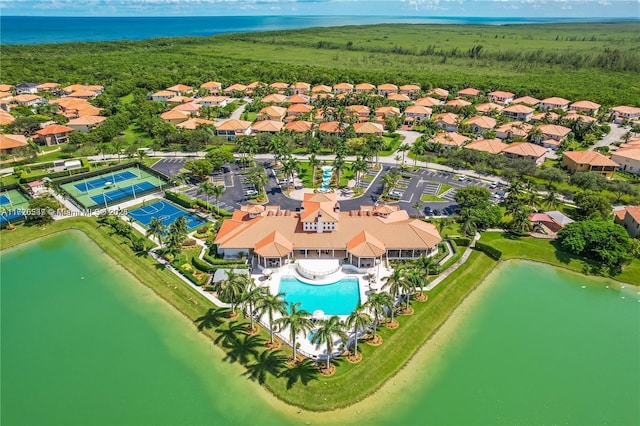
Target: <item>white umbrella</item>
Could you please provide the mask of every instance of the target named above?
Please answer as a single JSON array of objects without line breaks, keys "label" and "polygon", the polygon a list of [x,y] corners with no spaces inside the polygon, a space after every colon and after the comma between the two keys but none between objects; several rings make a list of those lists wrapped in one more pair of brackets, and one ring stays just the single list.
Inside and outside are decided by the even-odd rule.
[{"label": "white umbrella", "polygon": [[262,274],[266,277],[270,278],[273,272],[271,269],[267,268],[266,268],[262,270]]}]

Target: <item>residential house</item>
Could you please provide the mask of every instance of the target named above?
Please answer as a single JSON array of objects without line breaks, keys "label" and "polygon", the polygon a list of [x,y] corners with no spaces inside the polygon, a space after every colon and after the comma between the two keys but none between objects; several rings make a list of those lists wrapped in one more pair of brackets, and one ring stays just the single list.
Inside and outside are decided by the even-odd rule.
[{"label": "residential house", "polygon": [[444,101],[448,98],[449,92],[450,91],[440,88],[435,88],[427,92],[427,94],[432,96],[440,100],[440,101]]},{"label": "residential house", "polygon": [[556,210],[552,212],[541,212],[529,214],[529,221],[532,223],[534,232],[540,232],[549,235],[554,236],[566,225],[574,221]]},{"label": "residential house", "polygon": [[601,105],[591,101],[585,100],[581,100],[583,101],[578,101],[570,105],[570,110],[580,112],[584,112],[589,113],[595,116],[598,112]]},{"label": "residential house", "polygon": [[545,111],[547,112],[542,112],[534,114],[531,118],[530,122],[533,123],[545,123],[556,122],[560,117],[557,113],[550,111]]},{"label": "residential house", "polygon": [[233,119],[229,119],[215,125],[218,136],[223,136],[227,138],[227,140],[235,140],[237,136],[248,135],[251,133],[251,129],[252,123],[248,121],[239,120]]},{"label": "residential house", "polygon": [[390,100],[398,102],[409,102],[412,100],[411,99],[408,95],[400,93],[396,93],[398,94],[389,94],[387,98]]},{"label": "residential house", "polygon": [[371,93],[375,92],[376,88],[374,85],[367,83],[360,83],[355,86],[355,92],[358,93]]},{"label": "residential house", "polygon": [[42,104],[46,104],[47,101],[41,97],[37,95],[29,94],[21,94],[11,98],[10,102],[14,104],[30,107],[33,107]]},{"label": "residential house", "polygon": [[309,104],[310,102],[310,97],[305,95],[299,94],[293,94],[286,99],[286,102],[292,104]]},{"label": "residential house", "polygon": [[558,97],[547,98],[542,100],[539,105],[539,109],[545,111],[550,111],[555,109],[562,110],[568,110],[569,105],[570,101],[566,99]]},{"label": "residential house", "polygon": [[469,142],[469,137],[460,134],[456,132],[439,132],[429,140],[432,143],[440,145],[445,148],[455,148],[462,147],[468,140]]},{"label": "residential house", "polygon": [[496,138],[503,140],[510,139],[508,140],[519,139],[526,139],[533,126],[527,123],[516,121],[504,124],[500,126],[496,129]]},{"label": "residential house", "polygon": [[56,124],[51,124],[43,128],[36,132],[34,139],[37,143],[44,144],[48,146],[61,144],[67,142],[69,134],[75,130],[70,127],[65,126]]},{"label": "residential house", "polygon": [[305,114],[310,114],[313,110],[313,106],[305,104],[292,104],[287,109],[287,116],[286,121],[290,121],[295,119],[295,118]]},{"label": "residential house", "polygon": [[506,105],[510,103],[514,100],[514,93],[503,91],[495,91],[489,93],[489,100],[494,103],[502,105]]},{"label": "residential house", "polygon": [[370,113],[371,113],[370,109],[366,106],[360,105],[352,105],[345,107],[346,114],[352,116],[356,117],[360,121],[368,121]]},{"label": "residential house", "polygon": [[174,97],[175,96],[175,92],[167,90],[163,90],[153,93],[151,96],[151,100],[155,101],[164,102],[168,101],[169,99]]},{"label": "residential house", "polygon": [[184,95],[191,94],[193,91],[193,87],[186,85],[181,84],[177,84],[166,89],[168,91],[174,92],[177,95]]},{"label": "residential house", "polygon": [[456,98],[445,102],[445,105],[448,106],[456,108],[460,108],[471,105],[471,102],[462,99]]},{"label": "residential house", "polygon": [[209,82],[204,83],[199,87],[202,89],[206,90],[211,95],[218,95],[223,92],[222,91],[222,83],[218,82],[209,81]]},{"label": "residential house", "polygon": [[78,132],[87,133],[100,124],[106,119],[106,117],[100,116],[84,116],[69,120],[66,125],[71,128]]},{"label": "residential house", "polygon": [[502,110],[502,114],[506,117],[515,120],[527,122],[530,121],[533,115],[534,109],[525,105],[521,104],[516,104],[512,103],[512,104],[508,106]]},{"label": "residential house", "polygon": [[447,112],[438,114],[434,117],[434,121],[437,127],[445,130],[448,132],[452,132],[457,131],[459,122],[459,116],[453,113]]},{"label": "residential house", "polygon": [[274,104],[278,104],[283,103],[287,100],[287,96],[279,94],[270,94],[266,96],[261,100],[265,103]]},{"label": "residential house", "polygon": [[287,109],[283,107],[275,106],[271,105],[263,108],[259,111],[256,117],[256,121],[269,120],[278,121],[282,121],[287,113]]},{"label": "residential house", "polygon": [[543,124],[538,127],[540,135],[539,137],[535,137],[535,142],[540,144],[547,148],[556,149],[560,144],[566,138],[569,133],[571,133],[571,129],[563,126],[550,124]]},{"label": "residential house", "polygon": [[172,97],[167,100],[167,103],[176,105],[181,104],[188,103],[193,101],[193,98],[185,96],[179,95],[177,95]]},{"label": "residential house", "polygon": [[289,84],[282,82],[276,82],[269,85],[270,88],[275,89],[278,94],[285,94],[285,93],[289,87]]},{"label": "residential house", "polygon": [[333,86],[333,91],[335,94],[344,93],[352,93],[354,89],[354,88],[353,84],[352,84],[344,82],[343,83],[339,83]]},{"label": "residential house", "polygon": [[627,206],[620,210],[616,210],[614,219],[615,223],[622,225],[627,231],[630,237],[634,238],[640,235],[640,206]]},{"label": "residential house", "polygon": [[213,125],[215,121],[199,118],[194,117],[187,120],[176,125],[177,128],[189,130],[194,130],[201,126],[209,125]]},{"label": "residential house", "polygon": [[[247,253],[252,263],[262,268],[278,268],[297,259],[317,258],[334,259],[339,268],[338,260],[345,259],[358,269],[365,270],[390,259],[416,258],[420,256],[434,256],[437,252],[437,245],[442,239],[434,225],[417,219],[411,219],[407,212],[396,206],[361,206],[359,210],[342,212],[335,193],[306,193],[299,212],[286,211],[277,206],[243,206],[234,212],[233,217],[224,221],[214,241],[218,253],[227,258],[236,258]],[[305,274],[303,266],[297,265],[300,273]]]},{"label": "residential house", "polygon": [[328,94],[332,93],[332,89],[330,86],[324,85],[317,85],[312,88],[312,94],[318,95],[321,94]]},{"label": "residential house", "polygon": [[15,117],[13,116],[9,113],[3,110],[0,110],[0,125],[7,125],[12,123],[15,121]]},{"label": "residential house", "polygon": [[253,123],[251,130],[252,134],[263,133],[270,133],[274,134],[279,132],[283,128],[284,124],[283,122],[274,120],[264,120]]},{"label": "residential house", "polygon": [[595,117],[584,115],[579,114],[578,111],[574,110],[570,110],[563,118],[565,120],[577,121],[581,121],[588,124],[597,122],[597,119]]},{"label": "residential house", "polygon": [[38,91],[38,83],[24,82],[23,83],[16,84],[14,88],[16,95],[29,94],[33,95],[37,93]]},{"label": "residential house", "polygon": [[62,91],[66,96],[74,92],[81,91],[90,91],[94,92],[98,95],[104,92],[104,86],[98,85],[91,85],[73,84],[62,89]]},{"label": "residential house", "polygon": [[482,152],[493,154],[498,154],[502,152],[508,145],[504,143],[498,139],[478,139],[480,140],[473,141],[464,146],[465,149],[470,149]]},{"label": "residential house", "polygon": [[507,158],[527,160],[533,162],[537,165],[541,164],[544,160],[546,152],[546,149],[538,145],[526,142],[515,142],[506,146],[502,151],[502,154],[506,156]]},{"label": "residential house", "polygon": [[430,97],[424,97],[416,100],[417,101],[413,104],[415,105],[428,107],[432,107],[443,104],[439,101],[440,100]]},{"label": "residential house", "polygon": [[525,96],[514,99],[512,102],[514,104],[522,104],[530,106],[535,108],[539,105],[541,101],[539,99],[529,96]]},{"label": "residential house", "polygon": [[10,134],[0,134],[0,154],[5,155],[11,155],[17,150],[28,146],[28,141],[24,135]]},{"label": "residential house", "polygon": [[309,83],[303,82],[296,82],[291,85],[291,87],[293,94],[299,94],[306,95],[310,94],[311,90],[311,86]]},{"label": "residential house", "polygon": [[421,90],[420,86],[413,84],[408,84],[406,85],[401,85],[399,88],[400,94],[405,95],[411,98],[415,98],[420,92]]},{"label": "residential house", "polygon": [[496,127],[497,122],[494,118],[487,116],[474,116],[466,121],[466,124],[469,125],[474,133],[483,133]]},{"label": "residential house", "polygon": [[333,135],[340,135],[344,134],[344,126],[337,121],[329,121],[327,122],[323,122],[319,124],[318,129],[319,131],[327,133]]},{"label": "residential house", "polygon": [[400,117],[401,115],[400,109],[397,107],[386,106],[382,106],[375,110],[376,120],[379,121],[383,121],[387,118],[396,117]]},{"label": "residential house", "polygon": [[621,148],[611,154],[611,159],[620,165],[619,168],[623,171],[638,174],[640,175],[640,145],[632,145],[627,147]]},{"label": "residential house", "polygon": [[491,103],[484,103],[476,105],[476,111],[482,113],[486,114],[496,111],[494,112],[499,112],[503,110],[504,108],[503,106],[495,103],[489,102]]},{"label": "residential house", "polygon": [[416,120],[424,121],[430,119],[432,114],[432,109],[424,106],[416,105],[411,105],[406,108],[404,112],[405,118],[405,124],[410,125]]},{"label": "residential house", "polygon": [[267,84],[262,82],[256,81],[253,82],[247,85],[244,92],[248,95],[252,96],[255,92],[258,89],[267,87]]},{"label": "residential house", "polygon": [[471,87],[467,87],[458,91],[457,96],[462,97],[475,97],[479,95],[480,91],[477,89]]},{"label": "residential house", "polygon": [[230,99],[228,96],[204,96],[206,97],[197,98],[195,101],[203,107],[223,107],[227,105]]},{"label": "residential house", "polygon": [[27,183],[28,191],[32,196],[37,196],[42,193],[46,191],[46,186],[44,181],[42,180],[37,180],[35,181],[29,182]]},{"label": "residential house", "polygon": [[224,89],[224,95],[232,97],[243,97],[248,87],[242,84],[234,84]]},{"label": "residential house", "polygon": [[5,92],[12,92],[12,91],[14,88],[14,86],[7,84],[0,84],[0,91]]},{"label": "residential house", "polygon": [[397,94],[399,89],[396,85],[387,83],[388,84],[383,84],[378,86],[377,89],[378,93],[382,96],[387,97],[391,94]]},{"label": "residential house", "polygon": [[189,112],[185,111],[181,111],[172,109],[161,114],[160,116],[162,120],[170,124],[176,125],[186,121],[190,118]]},{"label": "residential house", "polygon": [[49,101],[50,104],[57,104],[60,110],[58,113],[70,119],[76,118],[89,115],[90,116],[95,116],[100,115],[101,109],[94,106],[85,100],[72,98],[60,98]]},{"label": "residential house", "polygon": [[355,133],[358,135],[367,135],[367,134],[371,135],[382,136],[384,132],[384,128],[381,124],[368,122],[362,122],[360,123],[355,123],[354,126]]},{"label": "residential house", "polygon": [[308,121],[299,120],[295,121],[291,121],[285,125],[285,130],[287,130],[298,133],[310,133],[313,127],[313,123]]},{"label": "residential house", "polygon": [[563,155],[562,165],[572,172],[593,172],[601,174],[608,178],[612,177],[614,172],[619,166],[619,164],[607,157],[595,151],[565,151]]},{"label": "residential house", "polygon": [[60,86],[60,84],[52,82],[47,82],[45,83],[39,84],[37,87],[38,92],[48,92],[52,93],[57,92],[57,91]]},{"label": "residential house", "polygon": [[636,107],[624,106],[618,106],[611,109],[612,113],[612,118],[616,124],[620,124],[626,121],[632,121],[640,119],[640,108]]},{"label": "residential house", "polygon": [[200,111],[201,105],[195,102],[187,102],[187,103],[176,105],[172,110],[186,113],[191,116],[198,116]]},{"label": "residential house", "polygon": [[94,91],[90,90],[78,90],[69,94],[68,97],[73,98],[88,100],[88,99],[92,99],[98,96],[98,93]]}]

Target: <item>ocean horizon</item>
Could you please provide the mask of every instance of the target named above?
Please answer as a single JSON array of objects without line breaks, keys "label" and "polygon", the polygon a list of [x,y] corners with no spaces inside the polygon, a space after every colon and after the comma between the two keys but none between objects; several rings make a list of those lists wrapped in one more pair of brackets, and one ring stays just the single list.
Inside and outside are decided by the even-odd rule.
[{"label": "ocean horizon", "polygon": [[0,43],[4,45],[110,41],[117,40],[140,40],[164,37],[211,36],[216,34],[298,29],[314,27],[327,27],[351,25],[367,25],[388,23],[423,24],[490,25],[603,22],[638,21],[638,19],[616,18],[605,19],[599,18],[481,17],[460,17],[454,16],[436,17],[396,16],[392,17],[378,16],[275,16],[202,16],[180,17],[92,17],[0,16]]}]

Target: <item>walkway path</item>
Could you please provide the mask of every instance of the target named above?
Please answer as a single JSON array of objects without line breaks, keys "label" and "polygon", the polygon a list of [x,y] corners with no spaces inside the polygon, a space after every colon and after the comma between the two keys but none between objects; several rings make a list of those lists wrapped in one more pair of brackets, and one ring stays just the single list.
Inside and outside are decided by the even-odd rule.
[{"label": "walkway path", "polygon": [[467,248],[460,259],[443,272],[435,279],[425,287],[422,289],[429,291],[436,287],[439,284],[446,278],[463,264],[464,264],[470,255],[477,240],[480,239],[480,234],[477,232],[471,244]]}]

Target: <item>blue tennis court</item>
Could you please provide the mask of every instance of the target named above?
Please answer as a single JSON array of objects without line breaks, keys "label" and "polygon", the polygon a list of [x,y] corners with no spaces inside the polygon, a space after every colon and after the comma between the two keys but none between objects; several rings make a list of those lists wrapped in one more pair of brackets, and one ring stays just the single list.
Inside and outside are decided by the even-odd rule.
[{"label": "blue tennis court", "polygon": [[109,183],[113,184],[121,182],[138,177],[137,175],[130,171],[125,171],[113,174],[104,175],[92,180],[75,184],[74,187],[80,191],[86,191],[102,187]]},{"label": "blue tennis court", "polygon": [[0,205],[10,204],[10,199],[5,195],[0,195]]},{"label": "blue tennis court", "polygon": [[154,217],[159,219],[165,226],[168,226],[181,216],[184,216],[187,222],[187,229],[190,231],[206,223],[206,221],[164,200],[159,200],[148,205],[136,209],[129,212],[129,216],[139,222],[146,227]]},{"label": "blue tennis court", "polygon": [[15,209],[17,210],[12,210],[4,211],[0,212],[0,224],[4,225],[5,224],[9,223],[17,219],[25,219],[25,217],[20,210]]},{"label": "blue tennis court", "polygon": [[92,196],[91,199],[93,201],[98,205],[108,203],[124,198],[158,188],[148,181],[144,181],[137,184],[115,189],[98,195]]}]

